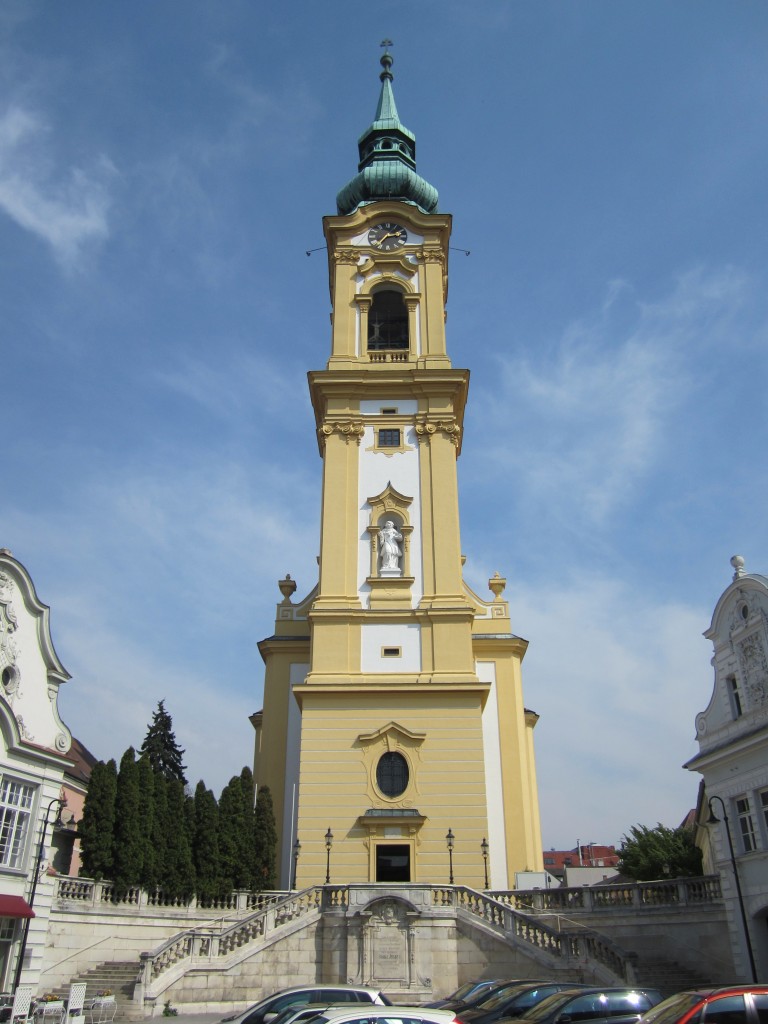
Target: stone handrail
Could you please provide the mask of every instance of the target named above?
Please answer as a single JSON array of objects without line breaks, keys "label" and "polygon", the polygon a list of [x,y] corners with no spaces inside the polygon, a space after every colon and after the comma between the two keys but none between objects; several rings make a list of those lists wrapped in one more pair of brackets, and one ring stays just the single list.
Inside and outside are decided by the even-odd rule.
[{"label": "stone handrail", "polygon": [[510,906],[507,902],[462,886],[445,886],[432,888],[433,903],[438,906],[451,906],[462,909],[500,930],[507,936],[561,960],[565,965],[570,961],[591,961],[607,969],[616,977],[630,983],[635,981],[634,962],[635,958],[610,940],[591,930],[557,930]]},{"label": "stone handrail", "polygon": [[647,882],[599,885],[567,888],[503,891],[495,891],[488,893],[493,898],[524,913],[539,913],[543,911],[598,911],[631,907],[697,905],[719,902],[721,898],[720,877],[715,875],[676,879]]},{"label": "stone handrail", "polygon": [[96,880],[79,877],[59,876],[56,880],[55,899],[77,903],[84,906],[97,907],[104,904],[126,908],[135,908],[140,913],[146,908],[159,908],[240,912],[255,911],[276,902],[287,894],[279,891],[261,892],[235,891],[218,898],[197,898],[186,899],[167,895],[160,888],[148,891],[136,886],[118,890],[114,882],[107,880]]},{"label": "stone handrail", "polygon": [[213,928],[193,928],[177,934],[150,953],[142,953],[139,981],[134,998],[142,1002],[146,996],[155,995],[153,983],[172,968],[184,963],[199,966],[202,961],[210,963],[226,958],[254,940],[259,939],[325,905],[332,907],[346,906],[346,887],[331,887],[315,886],[299,892],[268,894],[275,897],[246,918],[217,930]]}]

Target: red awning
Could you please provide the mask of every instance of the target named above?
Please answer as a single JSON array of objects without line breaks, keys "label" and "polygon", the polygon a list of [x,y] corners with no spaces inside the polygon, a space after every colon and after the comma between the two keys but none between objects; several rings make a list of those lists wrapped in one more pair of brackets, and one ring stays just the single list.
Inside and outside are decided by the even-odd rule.
[{"label": "red awning", "polygon": [[0,894],[0,917],[27,918],[31,918],[35,917],[35,913],[29,904],[21,896],[7,895]]}]

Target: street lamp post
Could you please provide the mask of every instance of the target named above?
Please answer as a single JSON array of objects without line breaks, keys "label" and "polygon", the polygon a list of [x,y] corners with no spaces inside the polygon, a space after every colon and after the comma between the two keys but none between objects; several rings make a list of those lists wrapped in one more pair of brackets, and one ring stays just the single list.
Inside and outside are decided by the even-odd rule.
[{"label": "street lamp post", "polygon": [[[49,802],[43,822],[28,902],[30,909],[33,907],[40,871],[45,849],[45,841],[51,812],[54,806],[58,807],[57,817],[54,821],[54,828],[65,802],[64,798],[56,797]],[[24,960],[28,938],[31,917],[26,917],[17,962],[14,980],[14,990],[19,986]]]},{"label": "street lamp post", "polygon": [[710,815],[706,825],[713,825],[718,824],[720,820],[716,815],[711,804],[716,800],[720,803],[727,836],[731,863],[736,887],[738,901],[750,964],[753,983],[757,983],[757,974],[753,951],[738,870],[728,818],[723,800],[717,794],[708,799]]},{"label": "street lamp post", "polygon": [[329,827],[325,835],[326,859],[326,874],[325,883],[330,884],[330,856],[333,843],[333,834],[330,827]]},{"label": "street lamp post", "polygon": [[301,847],[300,841],[297,836],[293,846],[293,876],[291,888],[292,891],[296,889],[297,868]]},{"label": "street lamp post", "polygon": [[489,886],[488,875],[488,865],[489,845],[486,837],[484,837],[481,843],[481,850],[484,862],[484,887],[487,891]]},{"label": "street lamp post", "polygon": [[449,884],[454,885],[453,864],[453,853],[455,837],[450,828],[445,836],[449,855]]}]

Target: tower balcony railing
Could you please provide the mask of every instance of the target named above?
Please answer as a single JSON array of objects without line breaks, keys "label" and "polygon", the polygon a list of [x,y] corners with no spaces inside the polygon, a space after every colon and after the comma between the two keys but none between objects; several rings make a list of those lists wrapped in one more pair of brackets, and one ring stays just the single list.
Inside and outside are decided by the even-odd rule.
[{"label": "tower balcony railing", "polygon": [[368,353],[370,361],[374,363],[384,363],[388,362],[397,363],[401,363],[409,361],[410,357],[410,353],[408,349],[380,349],[378,350],[369,350]]}]

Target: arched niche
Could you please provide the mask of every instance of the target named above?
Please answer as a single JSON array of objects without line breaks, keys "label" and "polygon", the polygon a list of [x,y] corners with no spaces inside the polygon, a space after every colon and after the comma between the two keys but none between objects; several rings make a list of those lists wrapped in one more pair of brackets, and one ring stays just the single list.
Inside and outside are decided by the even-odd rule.
[{"label": "arched niche", "polygon": [[[366,529],[369,536],[370,546],[370,565],[368,583],[374,583],[381,580],[388,582],[397,579],[413,581],[411,577],[410,548],[410,538],[413,531],[409,516],[409,512],[413,499],[397,491],[390,483],[380,494],[367,498],[370,509],[369,524]],[[401,552],[396,570],[388,568],[384,550],[386,539],[383,535],[388,523],[392,523],[396,535],[394,542]]]}]

